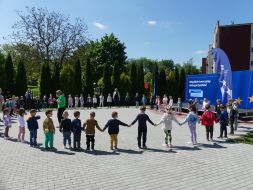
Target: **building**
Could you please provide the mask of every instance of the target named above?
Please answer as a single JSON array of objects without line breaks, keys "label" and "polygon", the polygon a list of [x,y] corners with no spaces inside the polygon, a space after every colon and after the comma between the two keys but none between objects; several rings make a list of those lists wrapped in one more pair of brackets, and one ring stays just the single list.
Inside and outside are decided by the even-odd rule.
[{"label": "building", "polygon": [[[215,27],[214,34],[214,39],[212,47],[222,49],[227,55],[230,61],[232,71],[251,70],[253,70],[253,23],[238,24],[224,25],[220,25],[219,21],[218,21]],[[206,69],[207,73],[213,73],[213,62],[210,50],[211,50],[211,46],[209,46],[209,53],[207,59],[207,67]]]}]

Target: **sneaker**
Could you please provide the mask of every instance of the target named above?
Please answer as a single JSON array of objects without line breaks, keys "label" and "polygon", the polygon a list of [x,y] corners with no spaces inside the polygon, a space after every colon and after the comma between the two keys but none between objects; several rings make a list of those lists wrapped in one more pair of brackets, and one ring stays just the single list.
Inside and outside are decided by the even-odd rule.
[{"label": "sneaker", "polygon": [[65,147],[64,145],[64,149],[67,149],[66,145]]},{"label": "sneaker", "polygon": [[186,143],[188,144],[194,144],[190,141],[188,142]]},{"label": "sneaker", "polygon": [[220,136],[216,138],[221,139],[224,137]]},{"label": "sneaker", "polygon": [[19,139],[17,139],[17,142],[21,142],[21,140]]},{"label": "sneaker", "polygon": [[168,144],[163,144],[162,146],[166,147],[170,146]]},{"label": "sneaker", "polygon": [[147,149],[147,146],[145,145],[144,144],[143,149]]},{"label": "sneaker", "polygon": [[210,141],[213,142],[214,141],[212,137]]},{"label": "sneaker", "polygon": [[142,147],[140,146],[137,147],[140,149],[142,149]]},{"label": "sneaker", "polygon": [[72,147],[73,146],[69,145],[69,149],[72,149]]},{"label": "sneaker", "polygon": [[205,140],[209,141],[211,140],[207,139]]}]

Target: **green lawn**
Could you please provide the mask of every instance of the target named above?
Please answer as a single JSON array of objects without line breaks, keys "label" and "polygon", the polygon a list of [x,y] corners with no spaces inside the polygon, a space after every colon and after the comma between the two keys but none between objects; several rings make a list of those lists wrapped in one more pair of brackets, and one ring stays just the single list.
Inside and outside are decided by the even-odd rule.
[{"label": "green lawn", "polygon": [[253,131],[250,132],[237,138],[233,139],[228,139],[227,142],[236,143],[237,143],[252,144],[253,146]]}]

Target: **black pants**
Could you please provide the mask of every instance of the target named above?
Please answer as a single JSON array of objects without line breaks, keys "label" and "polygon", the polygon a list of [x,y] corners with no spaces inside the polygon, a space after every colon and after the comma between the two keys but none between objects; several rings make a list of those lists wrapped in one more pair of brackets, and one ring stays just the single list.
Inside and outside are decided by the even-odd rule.
[{"label": "black pants", "polygon": [[75,133],[74,135],[73,144],[74,142],[73,146],[75,150],[75,148],[80,148],[81,134],[82,133]]},{"label": "black pants", "polygon": [[65,107],[63,108],[58,108],[57,116],[59,124],[60,124],[62,119],[63,119],[63,116],[62,115],[66,108]]},{"label": "black pants", "polygon": [[210,133],[210,138],[213,139],[213,126],[206,126],[206,137],[208,141],[209,139],[209,135]]},{"label": "black pants", "polygon": [[234,125],[233,127],[234,123],[234,119],[230,119],[230,134],[234,134]]},{"label": "black pants", "polygon": [[147,128],[138,128],[138,138],[137,136],[138,144],[139,148],[141,145],[141,138],[142,140],[142,145],[145,146],[146,146]]},{"label": "black pants", "polygon": [[90,150],[90,143],[91,145],[91,149],[94,149],[95,141],[95,135],[86,135],[86,140],[87,150]]},{"label": "black pants", "polygon": [[224,137],[227,137],[227,125],[225,124],[220,124],[220,137],[223,137],[223,133],[224,133]]}]

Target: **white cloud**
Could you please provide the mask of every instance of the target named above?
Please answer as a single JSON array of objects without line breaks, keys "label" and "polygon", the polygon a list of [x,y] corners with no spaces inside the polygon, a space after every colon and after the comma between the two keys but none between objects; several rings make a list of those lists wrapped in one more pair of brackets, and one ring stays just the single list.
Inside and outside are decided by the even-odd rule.
[{"label": "white cloud", "polygon": [[107,26],[101,23],[97,22],[93,22],[93,25],[97,28],[101,30],[103,30],[107,28]]},{"label": "white cloud", "polygon": [[208,52],[205,50],[197,50],[193,53],[198,54],[206,54]]},{"label": "white cloud", "polygon": [[152,25],[153,26],[157,24],[157,21],[153,20],[148,20],[147,23],[148,25]]}]

